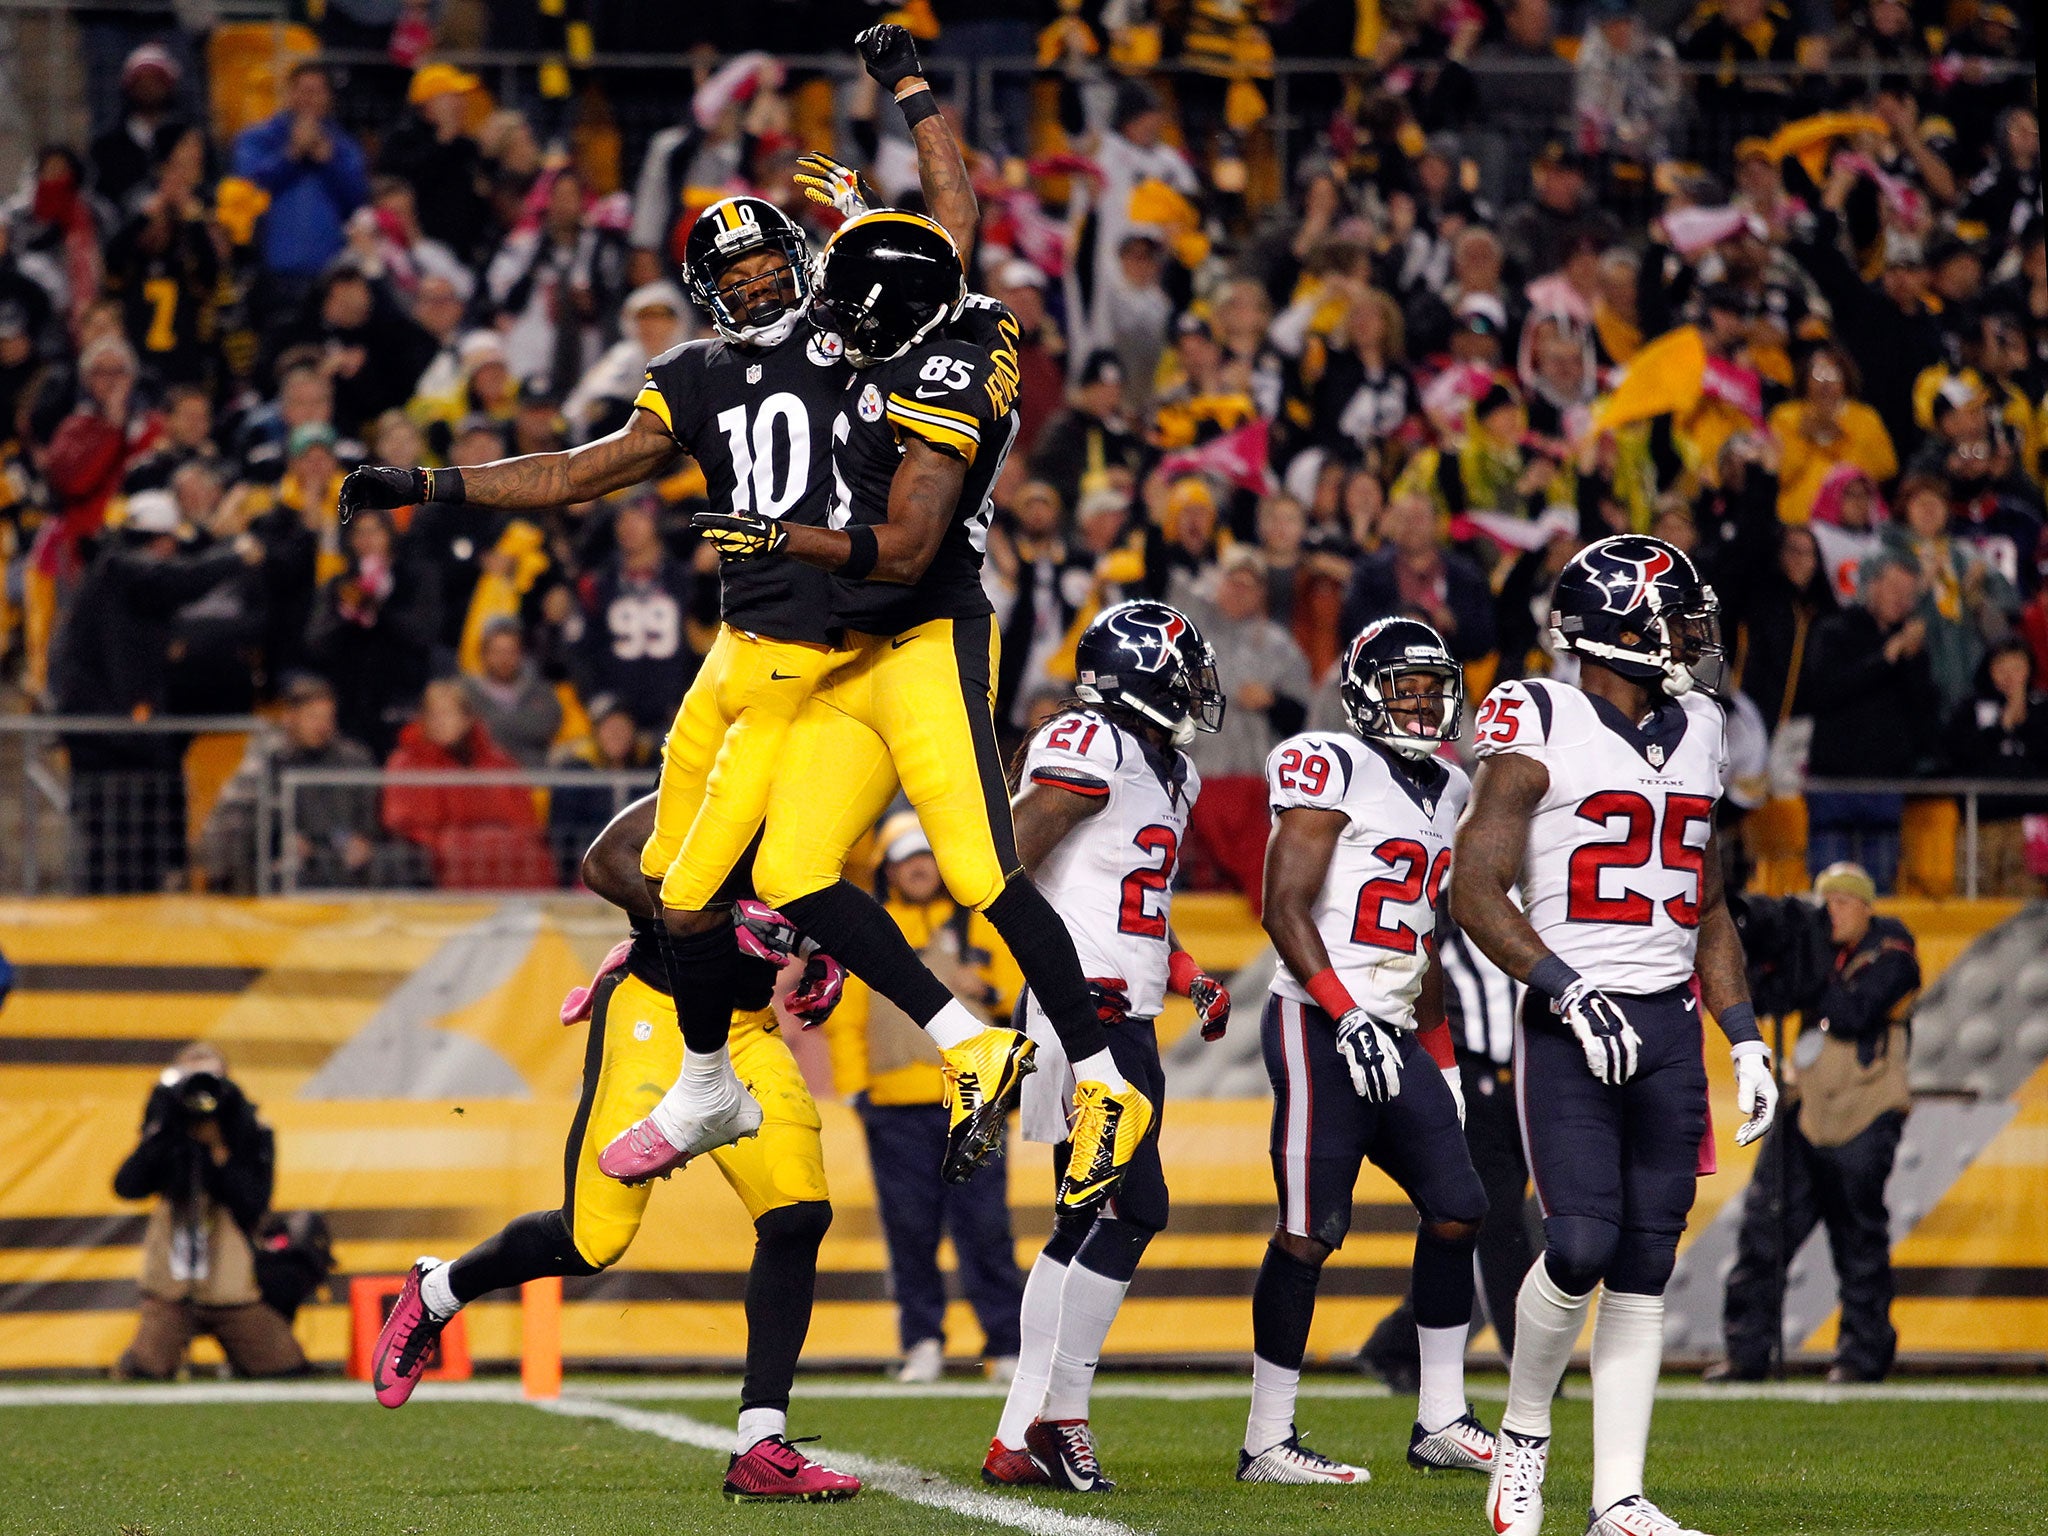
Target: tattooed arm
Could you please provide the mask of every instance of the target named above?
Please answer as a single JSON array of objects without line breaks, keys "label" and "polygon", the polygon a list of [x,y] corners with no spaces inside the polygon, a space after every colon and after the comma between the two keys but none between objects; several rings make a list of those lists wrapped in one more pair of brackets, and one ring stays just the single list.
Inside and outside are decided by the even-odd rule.
[{"label": "tattooed arm", "polygon": [[1013,800],[1013,818],[1019,859],[1027,875],[1035,875],[1041,864],[1064,840],[1068,833],[1092,815],[1099,813],[1107,802],[1106,795],[1091,795],[1045,783],[1028,784]]},{"label": "tattooed arm", "polygon": [[[959,144],[944,116],[932,116],[916,123],[911,130],[916,149],[921,187],[932,219],[942,225],[954,240],[964,264],[971,260],[978,227],[978,205]],[[905,90],[924,83],[918,76],[905,82]]]},{"label": "tattooed arm", "polygon": [[1750,1002],[1743,948],[1725,897],[1717,833],[1713,833],[1703,850],[1698,937],[1695,964],[1705,1007],[1719,1020],[1729,1006]]},{"label": "tattooed arm", "polygon": [[591,500],[661,475],[680,452],[673,438],[653,413],[643,408],[636,409],[626,425],[613,434],[567,451],[522,456],[462,469],[464,498],[468,503],[505,510],[534,510]]},{"label": "tattooed arm", "polygon": [[1531,757],[1502,753],[1479,763],[1470,806],[1458,828],[1450,881],[1450,906],[1453,919],[1488,958],[1514,978],[1526,982],[1533,967],[1551,953],[1508,894],[1519,878],[1525,854],[1529,820],[1550,786],[1547,769]]},{"label": "tattooed arm", "polygon": [[[866,579],[908,585],[918,580],[931,562],[952,519],[969,468],[966,462],[911,436],[904,437],[904,455],[892,480],[886,521],[872,526],[876,559]],[[830,571],[845,565],[852,551],[852,539],[846,531],[783,523],[788,538],[783,550],[792,558]]]}]

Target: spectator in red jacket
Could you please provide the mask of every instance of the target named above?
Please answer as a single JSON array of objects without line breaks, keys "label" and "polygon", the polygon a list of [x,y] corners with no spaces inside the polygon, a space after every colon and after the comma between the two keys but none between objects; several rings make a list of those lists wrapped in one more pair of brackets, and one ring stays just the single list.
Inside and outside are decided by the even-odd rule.
[{"label": "spectator in red jacket", "polygon": [[156,449],[163,435],[162,419],[136,402],[139,365],[132,349],[117,335],[103,335],[86,346],[80,358],[81,398],[78,407],[61,423],[44,455],[43,469],[58,504],[59,518],[51,524],[37,555],[38,569],[61,581],[75,575],[77,540],[98,532],[127,467]]},{"label": "spectator in red jacket", "polygon": [[[387,829],[424,850],[431,864],[436,887],[478,889],[546,886],[554,883],[553,869],[542,840],[531,792],[516,783],[490,782],[473,785],[392,784],[384,790],[383,819]],[[518,771],[518,766],[471,713],[458,680],[446,679],[427,684],[419,717],[404,727],[386,767],[394,769]]]}]

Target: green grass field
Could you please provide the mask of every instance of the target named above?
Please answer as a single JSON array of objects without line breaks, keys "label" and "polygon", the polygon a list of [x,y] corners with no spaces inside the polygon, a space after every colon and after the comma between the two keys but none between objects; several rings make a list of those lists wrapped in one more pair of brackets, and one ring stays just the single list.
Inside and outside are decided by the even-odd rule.
[{"label": "green grass field", "polygon": [[[1373,1483],[1346,1491],[1239,1485],[1231,1478],[1245,1404],[1237,1382],[1215,1377],[1174,1378],[1168,1390],[1212,1389],[1222,1396],[1140,1397],[1163,1379],[1115,1377],[1094,1418],[1117,1493],[1097,1498],[981,1491],[976,1472],[999,1406],[994,1397],[914,1397],[885,1390],[821,1397],[813,1380],[800,1380],[791,1433],[821,1435],[824,1450],[893,1464],[850,1506],[732,1506],[718,1496],[722,1454],[680,1440],[713,1438],[730,1424],[730,1400],[695,1382],[669,1389],[638,1382],[607,1399],[605,1382],[571,1382],[571,1395],[628,1422],[540,1411],[513,1401],[421,1400],[394,1414],[363,1401],[23,1403],[32,1393],[9,1391],[0,1410],[0,1532],[60,1536],[471,1536],[476,1533],[612,1536],[706,1532],[967,1533],[1020,1529],[1038,1536],[1121,1536],[1130,1531],[1212,1536],[1299,1536],[1320,1531],[1406,1536],[1485,1531],[1479,1478],[1413,1474],[1401,1460],[1412,1404],[1376,1396],[1305,1397],[1300,1420],[1312,1443],[1372,1465]],[[1662,1401],[1650,1458],[1650,1491],[1670,1512],[1719,1536],[1846,1532],[1867,1536],[1985,1536],[2040,1528],[2048,1395],[2022,1401]],[[1586,1515],[1590,1407],[1577,1398],[1559,1405],[1546,1530],[1578,1536]],[[1480,1383],[1482,1419],[1497,1418],[1499,1381]],[[1357,1393],[1357,1384],[1330,1377],[1309,1386]]]}]

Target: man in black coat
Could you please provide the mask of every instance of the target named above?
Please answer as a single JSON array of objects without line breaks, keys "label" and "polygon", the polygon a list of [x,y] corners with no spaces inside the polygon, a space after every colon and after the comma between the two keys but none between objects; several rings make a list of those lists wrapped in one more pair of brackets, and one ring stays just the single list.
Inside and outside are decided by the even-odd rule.
[{"label": "man in black coat", "polygon": [[[1925,646],[1927,626],[1913,613],[1920,596],[1920,577],[1912,563],[1887,551],[1866,564],[1859,601],[1817,625],[1802,671],[1801,695],[1815,722],[1808,769],[1815,778],[1909,778],[1924,770],[1941,712]],[[1852,858],[1870,870],[1880,892],[1892,890],[1900,849],[1901,794],[1809,793],[1809,866],[1815,870]]]},{"label": "man in black coat", "polygon": [[[58,710],[66,714],[146,718],[163,710],[171,642],[179,610],[263,557],[258,543],[244,534],[191,557],[178,552],[179,507],[169,491],[149,491],[128,498],[126,520],[108,539],[83,579],[56,648],[52,679]],[[90,892],[158,891],[185,863],[185,821],[182,758],[187,738],[172,733],[76,734],[64,738],[71,769],[72,850],[75,880]]]},{"label": "man in black coat", "polygon": [[385,140],[376,169],[404,180],[413,188],[419,224],[425,234],[445,245],[466,263],[473,261],[489,225],[488,185],[480,146],[464,129],[470,95],[480,85],[476,77],[448,64],[427,64],[415,72],[407,95],[413,109]]},{"label": "man in black coat", "polygon": [[1396,497],[1381,515],[1380,530],[1387,544],[1358,561],[1340,613],[1340,638],[1347,642],[1372,620],[1399,614],[1420,618],[1439,630],[1455,658],[1465,662],[1489,654],[1496,644],[1496,620],[1492,594],[1485,575],[1464,554],[1443,544],[1437,534],[1435,512],[1424,497],[1408,494]]}]

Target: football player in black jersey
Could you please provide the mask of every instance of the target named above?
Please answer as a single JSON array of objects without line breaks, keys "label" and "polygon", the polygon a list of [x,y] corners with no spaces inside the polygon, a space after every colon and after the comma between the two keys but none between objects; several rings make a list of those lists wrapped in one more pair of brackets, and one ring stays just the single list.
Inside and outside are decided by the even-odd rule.
[{"label": "football player in black jersey", "polygon": [[[824,524],[834,505],[830,431],[852,373],[835,336],[805,323],[811,297],[810,251],[802,230],[765,199],[725,198],[699,216],[686,239],[685,277],[692,296],[712,317],[718,338],[687,343],[654,360],[629,422],[615,434],[575,449],[452,469],[369,467],[352,472],[341,489],[340,512],[442,501],[513,510],[537,510],[584,501],[669,473],[680,450],[698,460],[712,504],[779,524]],[[679,711],[665,748],[655,827],[643,853],[643,874],[658,885],[691,1092],[667,1096],[649,1119],[606,1150],[606,1172],[637,1181],[754,1132],[761,1111],[735,1076],[726,1046],[735,986],[727,904],[744,877],[734,874],[762,821],[772,773],[790,724],[817,681],[850,657],[831,643],[832,580],[825,574],[783,558],[722,565],[722,630]],[[958,146],[937,114],[914,131],[927,200],[936,214],[971,238],[974,208]],[[811,156],[823,202],[854,174]]]},{"label": "football player in black jersey", "polygon": [[[918,960],[876,902],[840,877],[848,850],[884,809],[899,781],[917,811],[954,898],[986,914],[1015,954],[1077,1074],[1073,1152],[1059,1199],[1071,1209],[1104,1199],[1146,1134],[1153,1107],[1117,1070],[1067,929],[1022,871],[992,722],[996,629],[979,576],[994,484],[1017,431],[1014,319],[995,301],[967,298],[961,250],[943,226],[914,214],[882,209],[853,218],[830,239],[822,260],[816,323],[833,327],[860,374],[833,428],[837,500],[825,527],[778,525],[749,512],[704,512],[694,521],[730,559],[785,554],[838,575],[834,615],[855,658],[820,683],[790,735],[772,794],[754,879],[798,925],[929,1031],[942,1051],[953,1100],[945,1174],[960,1179],[993,1149],[1034,1053],[1019,1031],[980,1026]],[[914,123],[935,107],[869,60]],[[914,70],[916,51],[905,33],[898,46]]]}]

